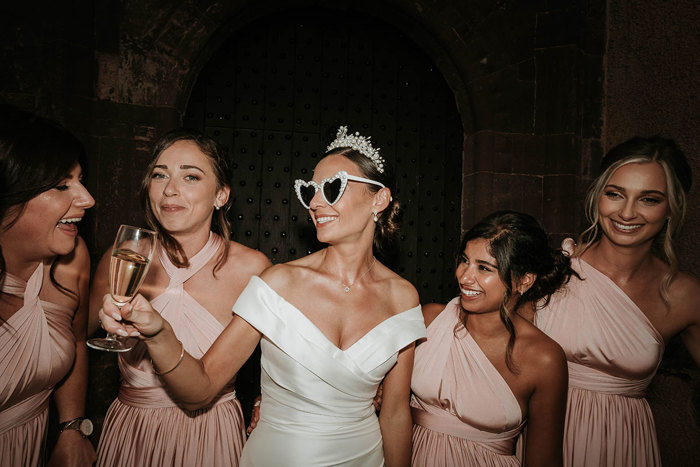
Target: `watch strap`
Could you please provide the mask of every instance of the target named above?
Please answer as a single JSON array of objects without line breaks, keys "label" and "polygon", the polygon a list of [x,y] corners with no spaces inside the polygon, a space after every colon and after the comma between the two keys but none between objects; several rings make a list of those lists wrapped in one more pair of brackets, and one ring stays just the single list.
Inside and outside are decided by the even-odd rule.
[{"label": "watch strap", "polygon": [[88,433],[84,433],[83,424],[87,419],[84,417],[78,417],[71,420],[65,422],[59,423],[58,427],[59,431],[59,434],[66,430],[75,430],[79,432],[84,436],[89,436],[92,431],[91,427],[91,423],[88,423]]},{"label": "watch strap", "polygon": [[74,429],[79,430],[80,426],[80,424],[84,418],[85,417],[79,417],[63,422],[59,423],[58,427],[59,431],[60,432],[61,432],[67,429]]}]

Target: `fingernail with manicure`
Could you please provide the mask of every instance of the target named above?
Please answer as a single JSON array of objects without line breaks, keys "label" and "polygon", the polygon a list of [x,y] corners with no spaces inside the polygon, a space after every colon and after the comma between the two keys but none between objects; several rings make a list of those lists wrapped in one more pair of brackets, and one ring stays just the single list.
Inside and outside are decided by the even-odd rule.
[{"label": "fingernail with manicure", "polygon": [[124,330],[122,329],[118,329],[115,333],[121,336],[126,337],[128,336],[128,333]]}]

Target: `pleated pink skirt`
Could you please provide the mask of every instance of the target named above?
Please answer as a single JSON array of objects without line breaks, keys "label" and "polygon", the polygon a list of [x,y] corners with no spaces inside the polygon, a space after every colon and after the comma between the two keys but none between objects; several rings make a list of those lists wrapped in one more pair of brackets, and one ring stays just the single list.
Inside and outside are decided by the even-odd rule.
[{"label": "pleated pink skirt", "polygon": [[0,465],[4,467],[30,467],[43,465],[44,460],[48,413],[48,407],[37,416],[0,434]]},{"label": "pleated pink skirt", "polygon": [[654,421],[651,411],[646,399],[603,393],[575,388],[569,388],[565,432],[564,465],[574,467],[600,466],[619,467],[633,466],[640,467],[661,465]]},{"label": "pleated pink skirt", "polygon": [[495,467],[510,466],[519,466],[520,462],[515,455],[503,455],[489,449],[480,443],[462,438],[434,431],[419,425],[413,425],[412,467],[440,467],[473,466]]},{"label": "pleated pink skirt", "polygon": [[211,408],[188,412],[176,407],[156,408],[144,408],[129,406],[116,399],[108,410],[98,448],[98,466],[118,466],[122,467],[139,466],[238,466],[245,439],[244,420],[240,404],[236,398],[215,405]]}]

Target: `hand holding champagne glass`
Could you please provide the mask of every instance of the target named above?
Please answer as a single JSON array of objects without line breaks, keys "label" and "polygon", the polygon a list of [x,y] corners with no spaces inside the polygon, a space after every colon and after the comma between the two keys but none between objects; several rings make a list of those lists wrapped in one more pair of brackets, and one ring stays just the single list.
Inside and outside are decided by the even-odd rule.
[{"label": "hand holding champagne glass", "polygon": [[[153,231],[141,228],[125,225],[121,225],[115,240],[110,263],[109,278],[110,294],[114,303],[120,308],[133,299],[141,285],[147,273],[155,248],[157,234]],[[133,346],[121,340],[115,335],[108,332],[105,338],[90,339],[87,343],[91,348],[115,352],[124,352],[130,350]]]}]

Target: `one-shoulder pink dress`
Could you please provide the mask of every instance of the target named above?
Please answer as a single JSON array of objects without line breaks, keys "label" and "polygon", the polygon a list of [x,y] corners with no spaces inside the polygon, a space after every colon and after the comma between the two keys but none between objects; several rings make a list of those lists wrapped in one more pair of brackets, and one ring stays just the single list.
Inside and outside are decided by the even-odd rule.
[{"label": "one-shoulder pink dress", "polygon": [[569,386],[565,433],[564,460],[566,466],[651,466],[660,465],[655,426],[650,408],[644,397],[646,389],[655,374],[663,353],[664,345],[662,337],[635,303],[608,277],[581,259],[573,259],[572,266],[584,280],[572,277],[568,285],[553,296],[548,306],[536,313],[535,324],[561,345],[567,355],[569,374]]},{"label": "one-shoulder pink dress", "polygon": [[75,356],[75,339],[72,327],[73,312],[67,307],[43,301],[39,297],[44,275],[44,266],[40,264],[26,283],[20,279],[8,273],[3,284],[3,292],[24,298],[24,305],[5,322],[0,323],[0,465],[10,467],[19,466],[23,467],[43,464],[48,414],[49,398],[55,385],[66,376],[72,366]]},{"label": "one-shoulder pink dress", "polygon": [[518,402],[507,383],[481,350],[473,338],[459,321],[460,302],[459,296],[449,303],[427,328],[427,340],[416,347],[411,387],[413,393],[411,403],[414,424],[412,466],[441,467],[464,466],[518,466],[520,462],[515,454],[516,441],[523,428],[522,412]]},{"label": "one-shoulder pink dress", "polygon": [[[194,411],[182,410],[166,391],[160,378],[154,373],[145,344],[139,343],[131,351],[119,354],[119,364],[122,376],[122,384],[117,398],[108,410],[98,448],[98,466],[237,466],[245,439],[243,414],[235,393],[233,379],[209,407]],[[152,301],[152,305],[169,321],[177,337],[193,357],[201,358],[224,329],[222,324],[184,290],[184,283],[212,259],[222,243],[221,237],[212,233],[207,244],[191,258],[189,268],[178,268],[172,264],[161,246],[157,250],[159,260],[170,277],[170,282],[166,290]]]}]

